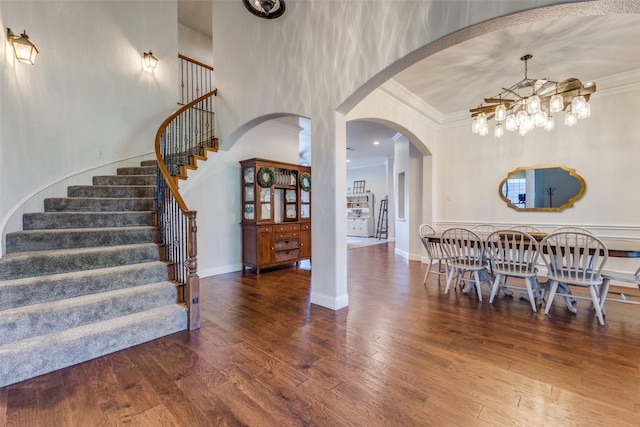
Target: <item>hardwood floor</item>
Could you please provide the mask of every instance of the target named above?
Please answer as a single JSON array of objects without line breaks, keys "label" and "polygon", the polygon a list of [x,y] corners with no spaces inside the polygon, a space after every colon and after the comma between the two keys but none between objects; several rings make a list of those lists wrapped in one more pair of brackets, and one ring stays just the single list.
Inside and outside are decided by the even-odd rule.
[{"label": "hardwood floor", "polygon": [[493,305],[459,293],[442,294],[445,282],[432,275],[426,287],[421,284],[426,266],[396,257],[392,243],[349,250],[349,308],[334,311],[309,304],[310,270],[297,267],[273,270],[260,275],[233,273],[201,280],[201,330],[180,333],[24,382],[0,389],[0,426],[203,426],[226,425],[271,426],[307,425],[322,426],[423,426],[604,425],[609,426],[640,425],[640,307],[608,302],[606,326],[600,327],[587,301],[578,301],[578,315],[569,314],[558,299],[549,316],[533,313],[527,301],[499,297]]}]

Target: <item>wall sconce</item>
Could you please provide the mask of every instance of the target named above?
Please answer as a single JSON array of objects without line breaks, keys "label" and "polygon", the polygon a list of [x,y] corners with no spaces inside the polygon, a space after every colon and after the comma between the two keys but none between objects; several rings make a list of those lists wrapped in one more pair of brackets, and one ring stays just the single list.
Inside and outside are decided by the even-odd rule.
[{"label": "wall sconce", "polygon": [[144,63],[146,67],[150,70],[154,70],[156,68],[158,60],[152,53],[151,50],[147,53],[146,51],[144,54]]},{"label": "wall sconce", "polygon": [[25,31],[19,36],[15,35],[10,28],[7,28],[7,40],[12,45],[16,59],[20,62],[33,65],[36,57],[39,52],[35,45],[30,41]]}]

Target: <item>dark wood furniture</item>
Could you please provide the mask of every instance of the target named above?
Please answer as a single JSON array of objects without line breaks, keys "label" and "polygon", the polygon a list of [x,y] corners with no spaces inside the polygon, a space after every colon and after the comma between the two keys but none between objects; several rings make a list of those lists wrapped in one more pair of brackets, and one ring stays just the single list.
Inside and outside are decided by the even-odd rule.
[{"label": "dark wood furniture", "polygon": [[264,159],[254,158],[241,161],[241,177],[243,269],[254,268],[259,275],[261,268],[290,263],[298,263],[301,259],[311,259],[311,214],[310,167]]}]

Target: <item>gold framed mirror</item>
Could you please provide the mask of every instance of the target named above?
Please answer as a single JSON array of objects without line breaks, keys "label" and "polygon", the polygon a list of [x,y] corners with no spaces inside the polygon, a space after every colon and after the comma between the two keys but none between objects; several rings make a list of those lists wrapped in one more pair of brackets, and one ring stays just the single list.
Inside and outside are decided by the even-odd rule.
[{"label": "gold framed mirror", "polygon": [[499,194],[509,207],[519,211],[545,211],[558,212],[570,207],[583,196],[586,190],[586,184],[583,178],[576,173],[574,169],[561,164],[529,166],[519,167],[508,173],[507,177],[499,184]]}]

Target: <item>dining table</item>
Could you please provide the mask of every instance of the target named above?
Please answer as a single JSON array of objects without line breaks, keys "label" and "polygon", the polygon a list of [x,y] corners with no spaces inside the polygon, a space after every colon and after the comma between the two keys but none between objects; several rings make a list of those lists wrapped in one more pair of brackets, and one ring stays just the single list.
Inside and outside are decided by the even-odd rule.
[{"label": "dining table", "polygon": [[[636,240],[621,238],[606,238],[601,239],[607,247],[609,257],[626,258],[640,258],[640,240]],[[608,271],[603,274],[604,279],[600,294],[600,298],[606,298],[609,291],[609,287],[611,280],[617,280],[625,282],[635,282],[640,287],[640,269],[638,269],[637,275]],[[548,280],[542,283],[536,279],[533,284],[534,289],[541,299],[543,299],[547,289]],[[435,233],[424,237],[428,242],[439,243],[441,242],[442,233]],[[577,310],[574,305],[575,300],[565,295],[564,299],[568,309],[575,314]],[[543,240],[548,234],[544,232],[529,232],[530,235],[539,242]],[[567,285],[559,284],[567,295],[571,293]],[[491,233],[477,233],[481,239],[485,239]],[[524,299],[528,299],[527,293],[523,293],[518,296]],[[510,296],[512,293],[503,289],[506,295]],[[623,299],[618,299],[615,301],[626,302],[622,293]],[[486,270],[489,277],[493,277],[490,271]]]}]

